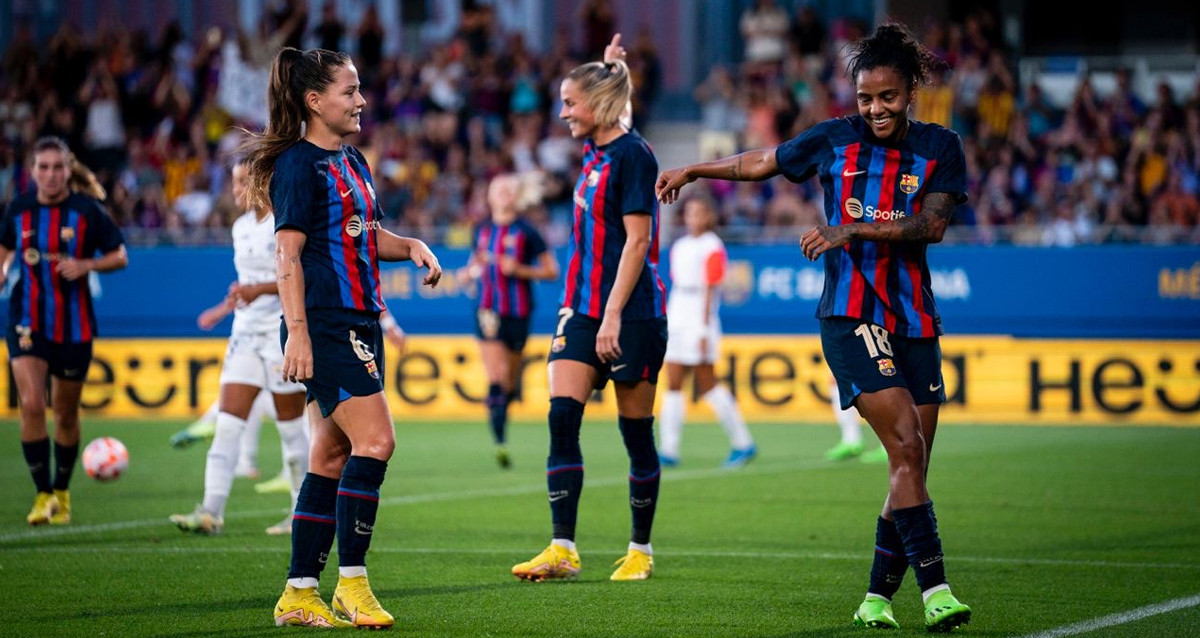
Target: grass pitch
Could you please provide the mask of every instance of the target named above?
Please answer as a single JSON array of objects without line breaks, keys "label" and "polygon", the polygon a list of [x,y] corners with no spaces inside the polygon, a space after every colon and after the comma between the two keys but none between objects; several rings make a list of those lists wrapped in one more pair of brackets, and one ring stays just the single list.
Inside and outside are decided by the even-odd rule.
[{"label": "grass pitch", "polygon": [[[866,588],[878,510],[887,487],[885,466],[823,461],[821,453],[837,439],[835,427],[753,426],[761,457],[739,472],[717,468],[727,451],[723,434],[711,424],[687,427],[682,466],[664,472],[654,536],[656,572],[647,583],[611,583],[607,579],[628,541],[627,463],[614,422],[586,422],[583,445],[587,468],[577,534],[584,568],[579,582],[534,584],[515,580],[508,569],[540,551],[550,540],[544,473],[547,438],[544,423],[517,424],[511,429],[512,471],[496,468],[483,418],[477,423],[397,425],[398,450],[390,465],[368,564],[375,593],[397,619],[396,634],[420,636],[862,636],[849,622]],[[1074,625],[1056,635],[1121,636],[1200,636],[1200,430],[1141,427],[949,427],[939,432],[930,478],[951,584],[975,612],[963,635],[1022,636]],[[132,457],[129,473],[112,484],[96,483],[78,469],[72,489],[74,522],[70,526],[30,528],[23,521],[34,496],[12,422],[0,422],[0,445],[9,461],[0,466],[0,594],[12,612],[0,627],[3,636],[279,636],[270,616],[288,569],[289,541],[262,533],[286,511],[287,495],[257,495],[247,479],[235,482],[222,537],[183,535],[166,521],[169,514],[189,511],[202,496],[204,445],[180,452],[167,447],[167,436],[183,424],[89,420],[84,439],[112,435],[126,443]],[[911,572],[894,604],[902,635],[924,634],[919,595]],[[279,470],[278,440],[270,425],[263,430],[259,464],[266,478]],[[1178,609],[1137,619],[1142,608],[1171,601]],[[332,557],[321,586],[328,600],[335,581]]]}]

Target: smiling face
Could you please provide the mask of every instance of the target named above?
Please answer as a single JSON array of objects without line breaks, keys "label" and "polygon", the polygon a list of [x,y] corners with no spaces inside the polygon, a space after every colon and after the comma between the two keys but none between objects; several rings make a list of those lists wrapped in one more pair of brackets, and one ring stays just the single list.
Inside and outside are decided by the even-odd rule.
[{"label": "smiling face", "polygon": [[34,157],[32,175],[37,187],[39,200],[50,201],[56,201],[65,197],[70,174],[67,155],[57,148],[50,148],[36,153]]},{"label": "smiling face", "polygon": [[880,139],[889,139],[906,129],[908,120],[908,108],[912,101],[914,90],[897,70],[891,67],[877,67],[859,72],[856,78],[856,99],[859,113],[867,122],[873,134]]},{"label": "smiling face", "polygon": [[512,222],[516,217],[516,206],[519,193],[519,181],[515,175],[502,175],[493,179],[488,188],[488,202],[491,209],[493,222],[499,225],[505,225]]},{"label": "smiling face", "polygon": [[249,169],[247,164],[239,163],[232,168],[231,188],[235,203],[240,209],[245,209],[249,208],[249,204],[245,199],[248,183],[248,175]]},{"label": "smiling face", "polygon": [[333,133],[342,137],[358,133],[361,129],[361,114],[366,102],[362,95],[357,68],[351,63],[336,68],[333,75],[333,81],[320,93],[313,91],[308,94],[308,104],[314,118],[319,119]]},{"label": "smiling face", "polygon": [[577,81],[568,78],[561,83],[560,96],[563,104],[559,117],[567,124],[573,138],[579,139],[591,136],[596,128],[596,121],[595,114],[587,103],[583,92]]}]

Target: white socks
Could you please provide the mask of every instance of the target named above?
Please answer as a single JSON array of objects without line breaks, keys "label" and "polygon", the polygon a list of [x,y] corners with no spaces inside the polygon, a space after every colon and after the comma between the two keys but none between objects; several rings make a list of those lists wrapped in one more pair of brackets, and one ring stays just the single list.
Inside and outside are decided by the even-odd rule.
[{"label": "white socks", "polygon": [[851,444],[862,444],[862,431],[859,413],[854,407],[845,410],[841,409],[840,396],[837,384],[833,383],[831,387],[831,402],[841,435],[841,442]]},{"label": "white socks", "polygon": [[339,576],[345,578],[350,578],[364,576],[368,575],[365,565],[359,566],[339,567]]},{"label": "white socks", "polygon": [[555,538],[551,540],[553,545],[557,545],[566,549],[570,551],[576,551],[576,546],[574,541],[565,539]]},{"label": "white socks", "polygon": [[299,418],[287,420],[278,420],[276,424],[280,437],[283,450],[283,470],[291,485],[292,502],[293,512],[295,507],[301,485],[308,470],[309,454],[309,441],[306,416],[302,414]]},{"label": "white socks", "polygon": [[930,597],[936,593],[941,591],[950,589],[949,584],[943,583],[922,592],[923,603],[927,603]]},{"label": "white socks", "polygon": [[722,384],[718,384],[708,391],[703,397],[716,414],[721,425],[728,437],[732,448],[738,450],[743,450],[753,446],[753,440],[734,397],[727,387]]},{"label": "white socks", "polygon": [[224,507],[232,486],[235,466],[243,433],[246,428],[246,421],[227,413],[222,412],[217,415],[217,423],[214,438],[208,451],[205,469],[205,487],[202,507],[206,511],[219,517],[223,517]]},{"label": "white socks", "polygon": [[680,455],[680,450],[685,409],[684,397],[682,391],[667,391],[664,395],[660,410],[659,425],[660,440],[658,450],[661,455],[677,459]]},{"label": "white socks", "polygon": [[650,543],[642,544],[630,542],[628,546],[628,550],[637,550],[647,555],[653,555],[652,547]]},{"label": "white socks", "polygon": [[240,453],[235,466],[236,470],[248,471],[257,467],[257,458],[261,426],[264,416],[269,414],[274,416],[273,395],[264,389],[257,396],[246,419],[246,428],[243,430]]},{"label": "white socks", "polygon": [[303,577],[301,578],[288,578],[286,584],[298,589],[315,588],[318,586],[318,579],[313,577]]}]

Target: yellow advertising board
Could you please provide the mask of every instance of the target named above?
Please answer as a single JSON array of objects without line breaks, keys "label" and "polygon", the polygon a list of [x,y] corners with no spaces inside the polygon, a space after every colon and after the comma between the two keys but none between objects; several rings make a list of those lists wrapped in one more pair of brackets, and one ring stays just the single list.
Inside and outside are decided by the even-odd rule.
[{"label": "yellow advertising board", "polygon": [[[949,401],[942,413],[942,422],[1025,424],[1158,424],[1200,426],[1200,342],[1139,340],[1049,340],[978,336],[943,338],[943,372]],[[196,415],[217,398],[224,339],[151,340],[104,339],[96,342],[95,357],[83,395],[86,414],[125,417],[187,417]],[[725,336],[717,373],[731,386],[749,422],[830,422],[828,395],[830,376],[815,335]],[[385,387],[396,420],[483,419],[487,386],[474,339],[466,336],[413,337],[403,358],[388,350]],[[527,347],[521,399],[512,405],[514,418],[543,418],[549,408],[545,364],[550,338],[534,336]],[[612,391],[597,394],[588,410],[589,417],[616,416]],[[0,416],[15,418],[17,401],[10,374],[0,375],[5,398]],[[712,418],[701,402],[690,410],[697,419]]]}]

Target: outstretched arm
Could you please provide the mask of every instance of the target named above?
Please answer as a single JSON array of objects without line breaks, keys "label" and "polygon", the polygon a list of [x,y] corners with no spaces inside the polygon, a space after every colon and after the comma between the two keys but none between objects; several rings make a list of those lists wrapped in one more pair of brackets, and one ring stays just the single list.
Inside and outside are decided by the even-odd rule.
[{"label": "outstretched arm", "polygon": [[400,236],[383,229],[378,229],[376,235],[379,259],[385,261],[406,261],[411,260],[417,268],[428,267],[430,271],[423,281],[425,285],[436,287],[442,274],[442,269],[436,257],[425,243],[418,239]]},{"label": "outstretched arm", "polygon": [[855,240],[892,242],[939,243],[952,216],[957,202],[951,193],[938,192],[925,195],[922,201],[924,209],[922,213],[891,222],[865,223],[854,223],[835,226],[818,226],[806,232],[801,239],[801,249],[806,258],[813,260],[825,252]]},{"label": "outstretched arm", "polygon": [[676,201],[683,186],[699,178],[706,178],[739,181],[761,181],[780,174],[775,148],[750,151],[705,163],[695,164],[668,170],[661,173],[656,183],[655,192],[660,202],[669,204]]}]

